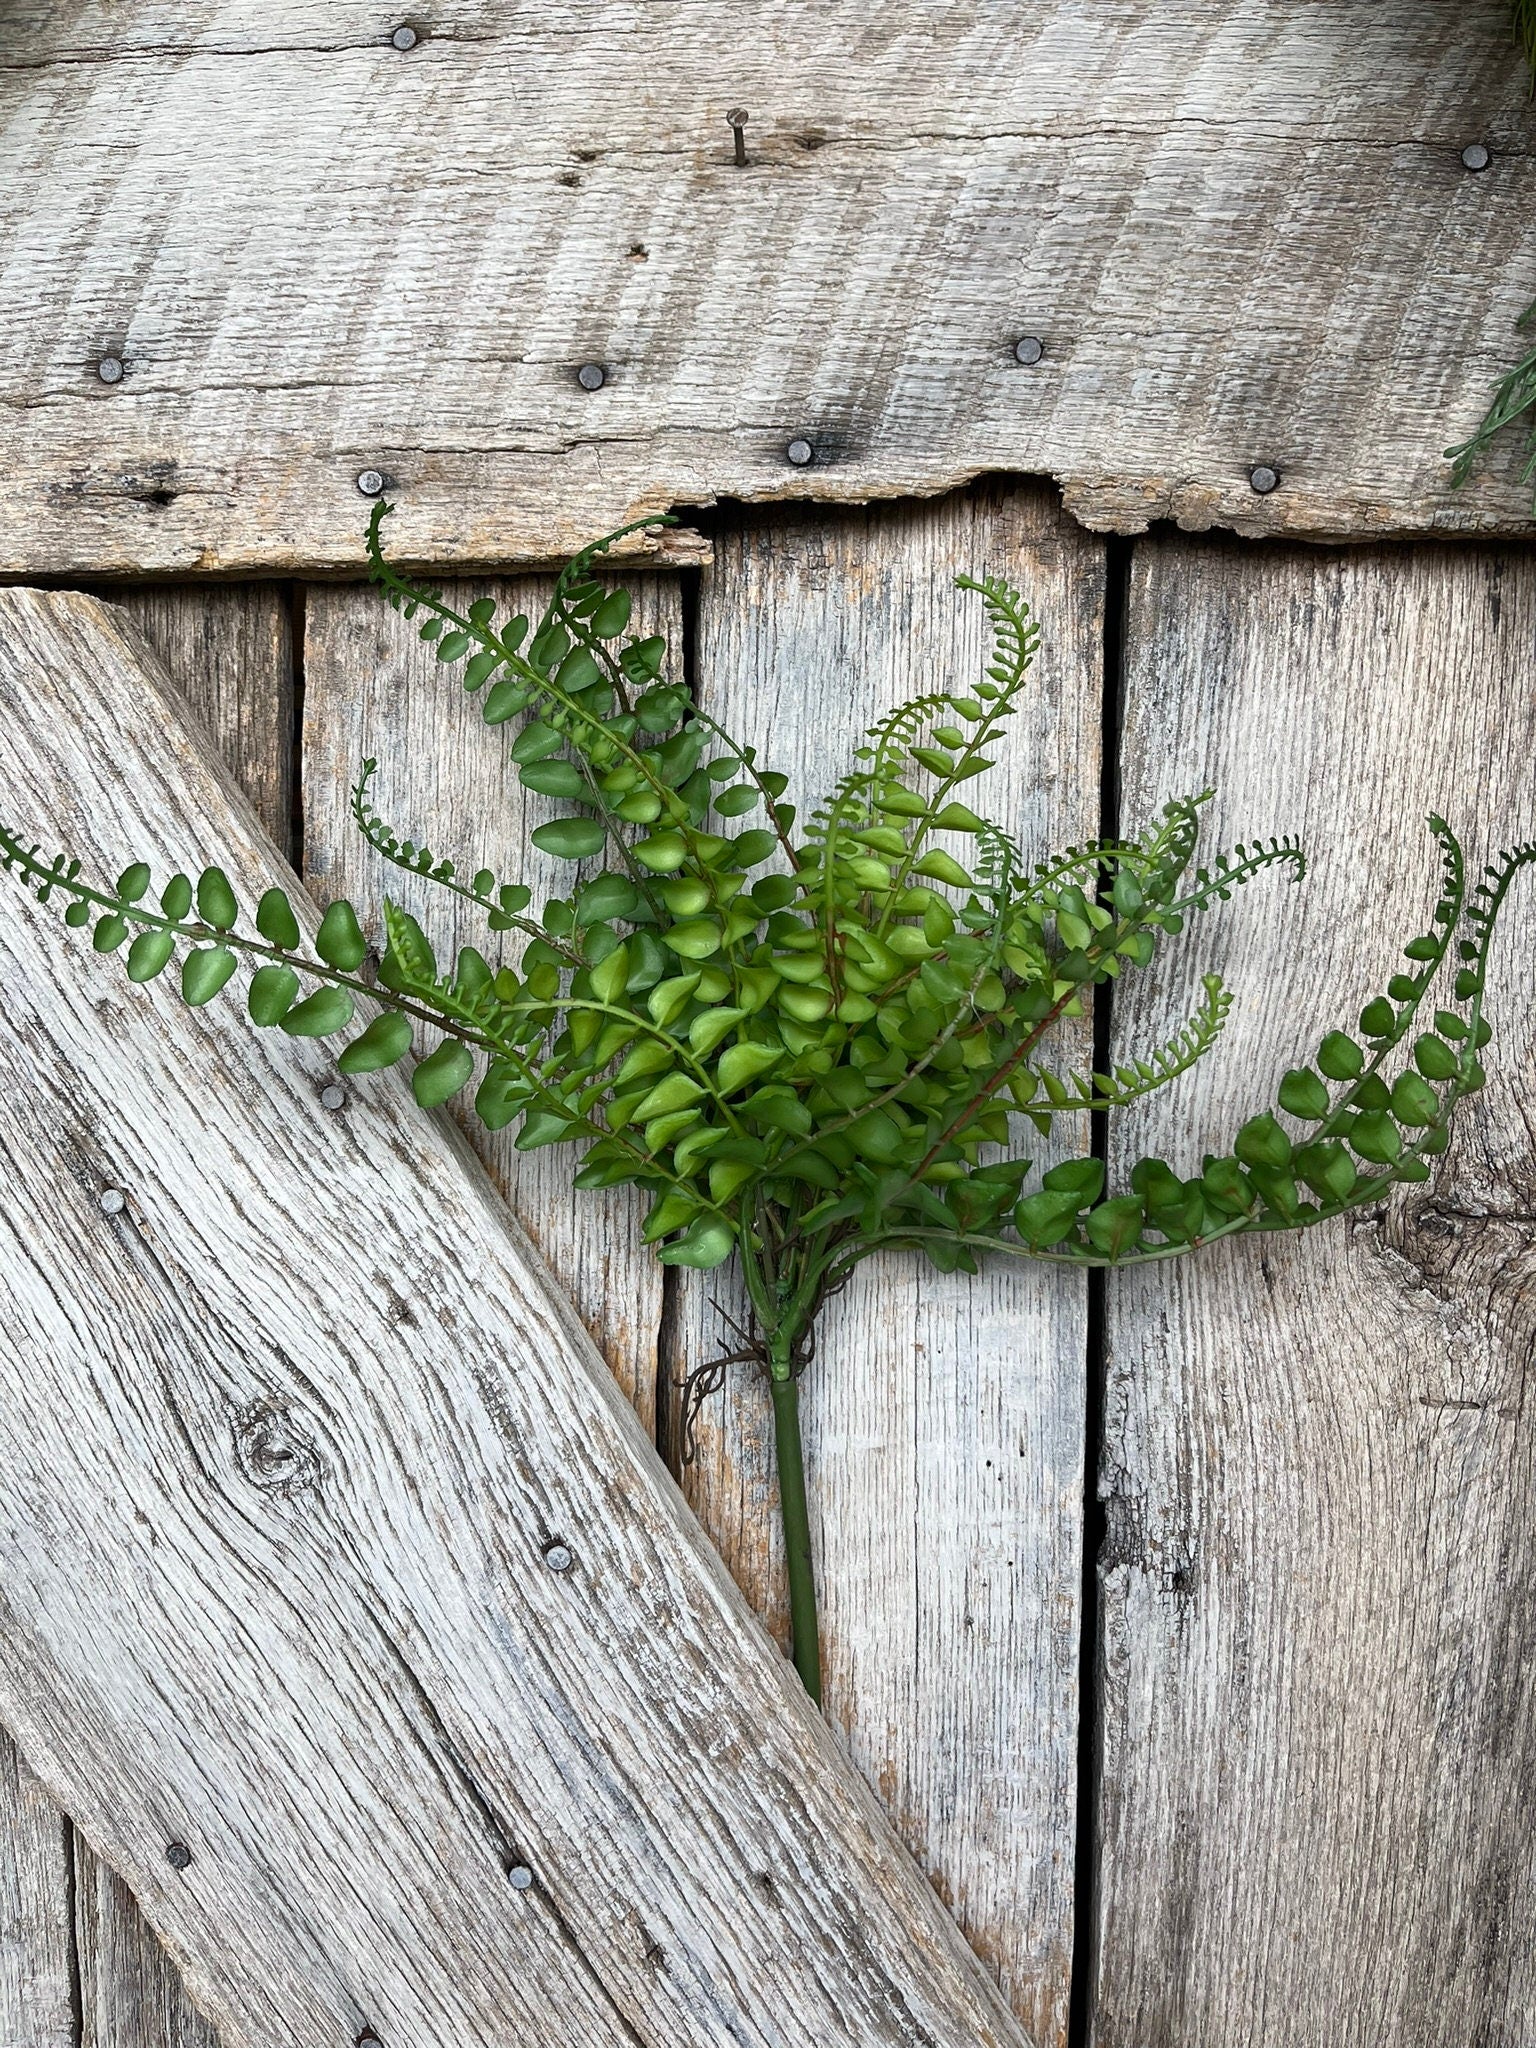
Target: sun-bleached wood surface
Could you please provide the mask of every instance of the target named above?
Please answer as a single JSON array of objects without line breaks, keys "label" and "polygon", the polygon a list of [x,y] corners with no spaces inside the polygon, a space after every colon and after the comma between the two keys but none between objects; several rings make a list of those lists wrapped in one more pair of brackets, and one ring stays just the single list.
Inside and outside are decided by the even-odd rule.
[{"label": "sun-bleached wood surface", "polygon": [[[189,2004],[174,1971],[121,1881],[97,1862],[0,1734],[0,1752],[13,1760],[22,1792],[0,1802],[0,1892],[21,1904],[0,1913],[0,2048],[34,2048],[63,2037],[77,2048],[206,2048],[208,2026]],[[159,659],[277,842],[286,845],[290,812],[292,658],[289,591],[279,584],[238,586],[163,586],[120,592],[113,600]],[[80,2035],[70,2016],[78,1996]]]},{"label": "sun-bleached wood surface", "polygon": [[[1152,519],[1311,535],[1528,527],[1531,503],[1511,440],[1466,495],[1452,496],[1441,451],[1472,428],[1515,355],[1536,252],[1536,120],[1503,0],[1308,0],[1057,0],[936,10],[913,0],[741,0],[604,0],[555,16],[541,0],[471,1],[409,22],[415,46],[393,47],[398,17],[356,0],[269,0],[257,19],[228,0],[172,0],[148,13],[77,0],[8,9],[0,79],[5,179],[0,184],[0,571],[128,572],[351,567],[365,510],[356,479],[376,470],[400,505],[397,546],[460,567],[550,559],[640,508],[800,496],[832,501],[933,493],[988,470],[1052,474],[1088,524],[1138,531]],[[731,109],[747,110],[745,167],[733,162]],[[1255,495],[1256,465],[1279,472],[1279,489]],[[1471,143],[1492,151],[1481,173],[1462,164]]]},{"label": "sun-bleached wood surface", "polygon": [[77,2048],[72,1973],[73,1948],[69,1827],[4,1732],[0,1729],[0,2048]]},{"label": "sun-bleached wood surface", "polygon": [[[368,1113],[337,1117],[318,1107],[327,1051],[184,1011],[164,983],[139,991],[19,892],[0,938],[0,1137],[11,1163],[0,1206],[14,1280],[0,1449],[0,1709],[41,1778],[128,1882],[231,2048],[277,2037],[339,2047],[366,2030],[422,2046],[519,2035],[556,2048],[643,2042],[1019,2044],[1019,2029],[686,1514],[627,1403],[450,1124],[417,1112],[398,1073],[359,1085]],[[245,896],[285,873],[237,790],[180,726],[178,705],[103,606],[65,593],[0,592],[0,718],[10,811],[109,871],[130,850],[191,866],[216,848]],[[544,1562],[556,1538],[575,1552],[568,1573]],[[105,1186],[127,1193],[121,1216],[100,1211]]]},{"label": "sun-bleached wood surface", "polygon": [[[996,1261],[979,1277],[940,1275],[915,1258],[876,1258],[824,1310],[801,1392],[823,1618],[826,1707],[924,1867],[1040,2042],[1064,2038],[1072,1951],[1085,1363],[1084,1289],[1080,1277]],[[715,718],[787,775],[803,816],[833,789],[870,722],[906,697],[946,685],[962,690],[985,671],[989,635],[979,600],[952,587],[957,571],[1004,573],[1026,591],[1044,627],[1035,683],[972,803],[1018,833],[1031,855],[1091,836],[1097,824],[1104,546],[1063,518],[1054,494],[1028,486],[924,506],[754,524],[721,536],[701,590],[697,650],[699,700]],[[686,1492],[748,1595],[787,1640],[769,1399],[758,1369],[739,1365],[699,1418],[697,1463],[682,1472]],[[737,1344],[712,1302],[743,1321],[747,1310],[733,1273],[682,1275],[671,1349],[674,1378]]]},{"label": "sun-bleached wood surface", "polygon": [[[1531,1079],[1536,1042],[1531,883],[1522,880],[1489,974],[1490,1074],[1434,1180],[1373,1212],[1297,1237],[1221,1245],[1191,1261],[1110,1279],[1103,1493],[1103,1768],[1097,2033],[1098,2047],[1449,2048],[1536,2039],[1536,1702],[1529,1679],[1536,1653],[1536,1502],[1527,1386],[1536,1321]],[[1168,540],[1137,546],[1129,601],[1124,806],[1131,825],[1170,795],[1216,783],[1213,827],[1222,840],[1299,829],[1315,864],[1302,889],[1253,887],[1167,952],[1150,998],[1124,983],[1115,999],[1120,1052],[1176,1021],[1198,963],[1223,970],[1239,994],[1224,1045],[1124,1131],[1125,1156],[1164,1150],[1184,1172],[1268,1102],[1284,1069],[1309,1060],[1323,1029],[1351,1028],[1437,900],[1438,868],[1422,817],[1441,810],[1479,861],[1536,829],[1535,558],[1487,551],[1254,552]]]},{"label": "sun-bleached wood surface", "polygon": [[[529,845],[527,833],[563,806],[524,791],[507,751],[519,727],[486,728],[477,699],[459,688],[460,669],[440,666],[433,648],[371,588],[314,586],[306,598],[304,760],[304,869],[319,901],[345,895],[377,918],[386,895],[421,917],[445,960],[464,942],[488,948],[494,957],[515,958],[517,935],[488,940],[483,915],[454,896],[386,862],[369,846],[352,819],[349,792],[366,757],[379,760],[372,801],[402,837],[454,858],[461,876],[488,865],[502,879],[532,886],[536,915],[551,894],[569,895],[573,867]],[[579,1154],[573,1146],[518,1153],[511,1131],[493,1135],[468,1116],[466,1132],[566,1294],[570,1296],[649,1432],[654,1432],[657,1338],[662,1316],[663,1270],[639,1236],[645,1203],[632,1188],[578,1191],[571,1185]],[[635,632],[663,632],[673,650],[672,672],[680,667],[681,611],[675,580],[633,577]],[[537,620],[550,595],[549,579],[459,587],[459,601],[487,594]]]}]

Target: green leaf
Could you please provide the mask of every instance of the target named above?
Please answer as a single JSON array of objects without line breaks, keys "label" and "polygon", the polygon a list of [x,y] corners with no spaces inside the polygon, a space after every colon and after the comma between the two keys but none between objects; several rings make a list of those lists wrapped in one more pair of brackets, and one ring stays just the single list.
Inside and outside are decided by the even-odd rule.
[{"label": "green leaf", "polygon": [[166,917],[179,921],[186,918],[193,904],[193,886],[188,876],[178,873],[171,878],[161,895],[161,907]]},{"label": "green leaf", "polygon": [[1350,1081],[1361,1072],[1365,1063],[1363,1051],[1356,1042],[1340,1032],[1335,1031],[1326,1036],[1319,1047],[1317,1063],[1323,1074],[1336,1081]]},{"label": "green leaf", "polygon": [[487,1129],[494,1131],[502,1129],[525,1108],[532,1096],[532,1089],[521,1072],[510,1060],[493,1059],[476,1094],[474,1107],[476,1114]]},{"label": "green leaf", "polygon": [[1375,999],[1362,1010],[1359,1021],[1359,1027],[1363,1035],[1369,1038],[1379,1039],[1389,1036],[1395,1027],[1396,1013],[1389,1001],[1380,997]]},{"label": "green leaf", "polygon": [[687,1074],[674,1072],[667,1075],[648,1091],[634,1111],[634,1120],[642,1123],[673,1114],[699,1100],[705,1092],[700,1083]]},{"label": "green leaf", "polygon": [[784,1057],[784,1049],[757,1043],[742,1043],[727,1048],[720,1058],[716,1071],[716,1086],[721,1096],[729,1096],[767,1072]]},{"label": "green leaf", "polygon": [[1290,1140],[1271,1114],[1265,1112],[1245,1122],[1234,1141],[1234,1153],[1245,1165],[1261,1168],[1271,1172],[1284,1172],[1291,1165],[1292,1151]]},{"label": "green leaf", "polygon": [[1088,1212],[1085,1223],[1087,1235],[1096,1248],[1112,1259],[1117,1259],[1133,1248],[1140,1236],[1145,1218],[1141,1198],[1136,1195],[1127,1195],[1102,1203]]},{"label": "green leaf", "polygon": [[531,762],[521,768],[519,778],[522,786],[536,793],[560,799],[582,798],[588,788],[577,767],[564,757],[552,757]]},{"label": "green leaf", "polygon": [[1048,1170],[1042,1177],[1042,1186],[1047,1191],[1073,1195],[1079,1207],[1086,1207],[1097,1200],[1104,1186],[1105,1170],[1103,1162],[1095,1158],[1078,1158],[1062,1162]]},{"label": "green leaf", "polygon": [[201,1007],[213,999],[226,984],[236,970],[237,962],[236,955],[224,946],[191,951],[182,963],[181,990],[183,998],[190,1007]]},{"label": "green leaf", "polygon": [[253,975],[247,998],[248,1010],[253,1022],[259,1026],[268,1027],[280,1024],[294,1004],[300,987],[298,975],[286,965],[273,964],[262,967]]},{"label": "green leaf", "polygon": [[96,952],[105,954],[118,948],[128,936],[128,925],[122,917],[114,913],[110,913],[98,919],[93,932],[93,947]]},{"label": "green leaf", "polygon": [[759,792],[754,785],[743,783],[723,791],[713,799],[713,807],[720,816],[734,817],[751,811],[759,801]]},{"label": "green leaf", "polygon": [[1401,1135],[1397,1125],[1387,1110],[1364,1112],[1357,1116],[1349,1135],[1349,1143],[1359,1156],[1373,1163],[1390,1164],[1400,1156],[1402,1145]]},{"label": "green leaf", "polygon": [[676,1243],[666,1246],[658,1255],[662,1263],[704,1270],[708,1270],[723,1264],[730,1256],[735,1244],[735,1234],[729,1222],[719,1217],[701,1217]]},{"label": "green leaf", "polygon": [[515,1142],[515,1148],[520,1151],[531,1151],[565,1139],[572,1134],[572,1119],[557,1112],[541,1109],[528,1112]]},{"label": "green leaf", "polygon": [[115,885],[115,892],[120,899],[130,903],[139,901],[148,891],[152,877],[150,867],[144,863],[135,863],[122,872]]},{"label": "green leaf", "polygon": [[293,950],[301,944],[301,931],[285,892],[277,887],[271,887],[261,896],[256,915],[256,924],[259,934],[271,944],[286,950]]},{"label": "green leaf", "polygon": [[227,876],[217,867],[207,867],[198,880],[196,896],[199,917],[206,923],[219,930],[230,930],[239,917],[238,904]]},{"label": "green leaf", "polygon": [[444,1103],[461,1090],[471,1077],[474,1069],[473,1055],[467,1046],[452,1040],[445,1040],[436,1050],[418,1063],[412,1072],[412,1088],[416,1101],[424,1108],[434,1108]]},{"label": "green leaf", "polygon": [[1420,1072],[1430,1080],[1446,1080],[1455,1075],[1459,1066],[1459,1056],[1440,1038],[1428,1032],[1417,1037],[1414,1047],[1414,1058]]},{"label": "green leaf", "polygon": [[126,970],[129,980],[138,983],[146,982],[156,977],[169,961],[174,950],[175,935],[169,931],[154,929],[141,931],[134,939],[127,955]]},{"label": "green leaf", "polygon": [[622,634],[630,620],[632,606],[629,591],[617,589],[607,595],[592,613],[588,622],[589,628],[595,637],[606,640],[615,638]]},{"label": "green leaf", "polygon": [[589,972],[593,993],[600,1002],[614,1004],[623,993],[627,985],[629,954],[627,946],[621,943]]},{"label": "green leaf", "polygon": [[687,843],[680,831],[668,830],[639,841],[633,848],[635,858],[650,871],[658,873],[670,873],[681,867],[687,857]]},{"label": "green leaf", "polygon": [[362,1034],[343,1050],[337,1063],[341,1072],[350,1075],[369,1073],[385,1069],[397,1063],[411,1049],[413,1034],[410,1019],[398,1012],[387,1011],[372,1021]]},{"label": "green leaf", "polygon": [[945,883],[958,888],[968,888],[972,886],[972,878],[960,864],[940,849],[933,849],[915,865],[913,872]]},{"label": "green leaf", "polygon": [[352,905],[344,898],[331,904],[324,914],[316,936],[315,947],[320,958],[338,970],[348,972],[359,966],[365,957],[367,949],[366,941]]},{"label": "green leaf", "polygon": [[1425,1127],[1435,1122],[1440,1113],[1440,1099],[1436,1092],[1419,1074],[1409,1071],[1400,1075],[1393,1085],[1391,1093],[1391,1113],[1398,1123],[1411,1127]]},{"label": "green leaf", "polygon": [[699,1058],[706,1058],[736,1026],[745,1019],[747,1012],[740,1007],[720,1006],[701,1013],[690,1025],[688,1034],[690,1047]]},{"label": "green leaf", "polygon": [[672,1021],[696,990],[701,978],[698,971],[661,981],[652,989],[647,1000],[647,1009],[653,1022],[664,1027]]},{"label": "green leaf", "polygon": [[1294,1169],[1310,1188],[1324,1201],[1342,1202],[1353,1191],[1358,1179],[1357,1171],[1345,1148],[1335,1141],[1321,1141],[1304,1147],[1295,1154]]},{"label": "green leaf", "polygon": [[322,1037],[344,1028],[353,1018],[355,1007],[352,995],[346,989],[328,986],[319,989],[287,1011],[280,1021],[282,1030],[294,1037]]},{"label": "green leaf", "polygon": [[1278,1098],[1281,1108],[1302,1120],[1319,1121],[1328,1115],[1331,1099],[1328,1089],[1312,1070],[1303,1068],[1288,1071],[1280,1085]]},{"label": "green leaf", "polygon": [[572,817],[552,821],[534,829],[530,835],[533,844],[542,850],[563,859],[581,859],[596,854],[603,848],[606,838],[605,828],[598,820],[581,817]]},{"label": "green leaf", "polygon": [[985,830],[985,822],[974,812],[959,802],[951,802],[943,807],[932,821],[935,828],[966,833],[978,833]]}]

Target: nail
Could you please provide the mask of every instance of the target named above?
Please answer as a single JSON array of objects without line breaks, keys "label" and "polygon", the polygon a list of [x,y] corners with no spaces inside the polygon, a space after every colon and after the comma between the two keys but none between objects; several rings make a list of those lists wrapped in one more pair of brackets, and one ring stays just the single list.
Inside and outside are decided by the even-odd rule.
[{"label": "nail", "polygon": [[183,1870],[190,1866],[193,1859],[191,1850],[184,1842],[172,1841],[167,1847],[165,1853],[167,1862],[176,1870]]},{"label": "nail", "polygon": [[1268,465],[1258,465],[1250,471],[1249,479],[1251,487],[1256,494],[1265,495],[1272,493],[1279,485],[1281,480],[1279,472],[1273,467]]},{"label": "nail", "polygon": [[786,459],[794,466],[806,466],[812,463],[814,458],[814,448],[810,441],[802,437],[797,437],[789,442],[785,450]]},{"label": "nail", "polygon": [[344,1088],[336,1084],[331,1084],[322,1090],[320,1097],[321,1106],[329,1111],[338,1111],[345,1107],[348,1099]]},{"label": "nail", "polygon": [[1491,161],[1491,152],[1485,144],[1479,142],[1468,145],[1461,153],[1461,161],[1466,169],[1473,172],[1480,172],[1487,169]]},{"label": "nail", "polygon": [[532,1887],[534,1880],[532,1870],[524,1864],[518,1863],[511,1866],[507,1872],[508,1881],[514,1890],[525,1891]]},{"label": "nail", "polygon": [[124,366],[120,358],[109,355],[104,357],[97,363],[97,375],[104,384],[113,385],[121,381],[124,373]]},{"label": "nail", "polygon": [[384,477],[377,469],[366,469],[357,475],[356,484],[358,491],[366,497],[378,497],[384,489]]},{"label": "nail", "polygon": [[99,1208],[105,1215],[113,1216],[122,1212],[126,1205],[126,1199],[122,1191],[115,1188],[108,1188],[99,1195]]},{"label": "nail", "polygon": [[1024,336],[1015,343],[1014,352],[1016,360],[1020,363],[1027,366],[1036,364],[1042,359],[1044,352],[1043,342],[1035,336]]},{"label": "nail", "polygon": [[399,51],[408,51],[418,43],[418,32],[408,24],[403,24],[396,28],[391,37],[392,46]]},{"label": "nail", "polygon": [[577,381],[584,390],[593,392],[603,387],[606,381],[607,372],[603,365],[595,362],[581,364],[577,371]]},{"label": "nail", "polygon": [[563,1573],[570,1570],[574,1562],[573,1553],[563,1542],[556,1541],[546,1546],[543,1552],[544,1560],[549,1569],[557,1573]]},{"label": "nail", "polygon": [[727,111],[726,118],[734,133],[735,163],[739,166],[746,166],[747,160],[744,133],[744,128],[749,117],[746,109],[734,108]]}]

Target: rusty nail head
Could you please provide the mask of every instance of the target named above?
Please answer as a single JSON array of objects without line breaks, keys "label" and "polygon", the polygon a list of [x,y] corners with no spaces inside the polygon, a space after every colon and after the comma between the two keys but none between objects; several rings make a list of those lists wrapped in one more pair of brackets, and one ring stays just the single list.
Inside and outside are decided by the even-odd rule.
[{"label": "rusty nail head", "polygon": [[1251,470],[1249,478],[1251,487],[1255,493],[1262,495],[1270,494],[1278,487],[1281,480],[1279,473],[1273,466],[1260,464]]},{"label": "rusty nail head", "polygon": [[172,1841],[167,1847],[165,1852],[167,1861],[174,1869],[183,1870],[190,1866],[193,1859],[191,1850],[184,1842]]},{"label": "rusty nail head", "polygon": [[1487,169],[1491,161],[1491,152],[1485,144],[1479,142],[1468,145],[1461,153],[1461,161],[1466,169],[1473,172],[1480,172]]},{"label": "rusty nail head", "polygon": [[126,1205],[125,1195],[117,1188],[106,1188],[99,1197],[99,1207],[105,1215],[112,1216],[121,1213]]},{"label": "rusty nail head", "polygon": [[416,45],[418,40],[417,31],[408,24],[403,24],[396,28],[391,37],[392,46],[398,51],[408,51]]},{"label": "rusty nail head", "polygon": [[1013,352],[1017,361],[1022,364],[1028,366],[1036,364],[1042,359],[1044,352],[1043,342],[1035,336],[1026,336],[1020,338],[1015,344]]},{"label": "rusty nail head", "polygon": [[322,1107],[329,1111],[338,1111],[345,1107],[348,1099],[344,1088],[336,1084],[331,1084],[321,1091],[320,1100]]},{"label": "rusty nail head", "polygon": [[384,479],[382,473],[375,469],[366,469],[357,475],[356,484],[358,491],[365,496],[372,497],[380,496],[384,488]]},{"label": "rusty nail head", "polygon": [[803,437],[797,437],[789,442],[785,450],[786,458],[793,466],[806,466],[811,464],[814,458],[814,448],[810,441]]},{"label": "rusty nail head", "polygon": [[97,375],[104,384],[112,385],[121,381],[124,373],[124,365],[119,357],[108,355],[100,359],[97,365]]},{"label": "rusty nail head", "polygon": [[534,1882],[532,1870],[524,1864],[518,1863],[511,1866],[507,1873],[508,1881],[514,1890],[525,1891],[531,1888]]},{"label": "rusty nail head", "polygon": [[603,365],[595,362],[587,362],[579,366],[577,373],[577,381],[584,390],[593,392],[603,387],[606,381],[607,372]]},{"label": "rusty nail head", "polygon": [[744,129],[749,116],[747,110],[740,108],[732,108],[727,111],[726,119],[733,131],[734,139],[735,161],[738,166],[745,165],[747,161],[745,146]]},{"label": "rusty nail head", "polygon": [[545,1563],[551,1571],[562,1573],[570,1570],[574,1562],[573,1553],[563,1542],[555,1541],[546,1546],[543,1553]]}]

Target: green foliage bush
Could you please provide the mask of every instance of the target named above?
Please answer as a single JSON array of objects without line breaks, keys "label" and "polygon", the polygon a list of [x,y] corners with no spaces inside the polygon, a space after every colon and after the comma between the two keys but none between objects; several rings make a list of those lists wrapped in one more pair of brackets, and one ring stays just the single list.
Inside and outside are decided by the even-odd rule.
[{"label": "green foliage bush", "polygon": [[[1211,974],[1188,1022],[1165,1044],[1102,1072],[1059,1071],[1046,1054],[1051,1029],[1265,869],[1305,870],[1294,842],[1252,843],[1195,864],[1204,795],[1172,803],[1137,838],[1074,846],[1035,863],[967,802],[1024,691],[1038,634],[1020,594],[996,577],[958,579],[987,609],[995,652],[971,691],[926,693],[879,720],[833,793],[802,818],[782,776],[732,739],[664,671],[664,642],[630,633],[631,597],[596,581],[593,564],[629,527],[592,544],[566,568],[538,625],[478,600],[463,613],[395,572],[380,550],[381,504],[368,532],[372,578],[479,699],[487,725],[518,723],[511,750],[524,786],[569,806],[530,837],[572,867],[571,888],[532,915],[530,889],[400,839],[373,809],[369,761],[352,795],[357,824],[384,859],[473,903],[510,957],[467,946],[445,965],[415,917],[386,901],[377,971],[355,907],[332,903],[310,943],[281,888],[247,910],[220,869],[169,877],[155,899],[142,861],[102,889],[5,829],[2,861],[141,982],[178,965],[185,1002],[209,1004],[248,961],[247,1008],[255,1024],[308,1038],[354,1032],[338,1059],[343,1073],[372,1074],[422,1050],[411,1075],[417,1101],[434,1108],[467,1091],[488,1129],[516,1128],[518,1148],[581,1144],[578,1187],[641,1186],[649,1200],[643,1234],[665,1264],[705,1270],[737,1257],[755,1318],[743,1352],[765,1367],[774,1399],[797,1663],[813,1695],[820,1685],[796,1388],[820,1304],[876,1249],[919,1251],[946,1273],[998,1254],[1101,1267],[1167,1260],[1229,1236],[1302,1229],[1428,1177],[1456,1101],[1482,1085],[1483,985],[1490,937],[1512,878],[1536,846],[1512,850],[1469,892],[1459,843],[1442,819],[1429,821],[1443,861],[1442,900],[1383,993],[1281,1081],[1277,1099],[1193,1172],[1147,1157],[1113,1190],[1098,1159],[1073,1158],[1037,1171],[1014,1138],[1048,1139],[1058,1116],[1119,1111],[1189,1069],[1221,1033],[1231,998]],[[1451,991],[1426,1022],[1427,992],[1454,949]]]}]

